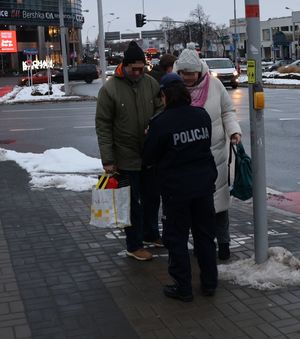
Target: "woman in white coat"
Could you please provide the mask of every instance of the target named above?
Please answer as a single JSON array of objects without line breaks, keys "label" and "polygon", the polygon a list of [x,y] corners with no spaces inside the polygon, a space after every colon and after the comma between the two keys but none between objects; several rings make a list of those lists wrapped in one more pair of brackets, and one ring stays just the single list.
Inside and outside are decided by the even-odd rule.
[{"label": "woman in white coat", "polygon": [[218,172],[218,176],[216,182],[216,191],[214,195],[214,200],[217,222],[217,231],[218,253],[219,259],[226,260],[230,258],[230,251],[229,247],[230,243],[229,224],[228,210],[230,203],[230,196],[228,184],[228,166],[229,140],[234,144],[241,142],[241,129],[237,121],[235,111],[227,91],[220,80],[210,75],[208,67],[205,62],[200,59],[193,43],[190,43],[183,51],[174,65],[173,71],[177,72],[181,76],[191,95],[193,106],[204,107],[209,114],[212,121],[212,132],[211,149],[214,157]]}]

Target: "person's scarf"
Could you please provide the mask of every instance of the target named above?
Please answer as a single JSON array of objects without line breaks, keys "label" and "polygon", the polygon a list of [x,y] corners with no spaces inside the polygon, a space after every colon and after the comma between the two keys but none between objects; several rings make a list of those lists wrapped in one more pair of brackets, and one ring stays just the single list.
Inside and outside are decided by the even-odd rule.
[{"label": "person's scarf", "polygon": [[204,107],[205,104],[208,96],[209,85],[210,79],[209,72],[207,72],[202,79],[202,81],[196,85],[192,87],[188,87],[188,89],[191,95],[192,101],[191,105],[197,107]]}]

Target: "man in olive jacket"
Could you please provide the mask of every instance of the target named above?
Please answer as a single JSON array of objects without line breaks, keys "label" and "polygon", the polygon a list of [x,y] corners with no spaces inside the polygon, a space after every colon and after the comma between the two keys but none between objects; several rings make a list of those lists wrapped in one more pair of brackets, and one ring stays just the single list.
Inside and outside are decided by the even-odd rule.
[{"label": "man in olive jacket", "polygon": [[141,48],[137,45],[135,41],[131,41],[128,48],[124,54],[123,63],[118,66],[113,77],[106,82],[99,91],[96,116],[96,129],[101,157],[104,169],[108,173],[113,173],[117,171],[121,174],[121,178],[127,179],[131,187],[131,226],[125,228],[127,249],[127,255],[139,260],[148,260],[152,259],[152,254],[143,248],[143,200],[142,161],[141,157],[145,136],[145,130],[147,129],[150,118],[162,109],[162,104],[158,96],[160,90],[159,85],[151,76],[144,74],[145,56]]}]

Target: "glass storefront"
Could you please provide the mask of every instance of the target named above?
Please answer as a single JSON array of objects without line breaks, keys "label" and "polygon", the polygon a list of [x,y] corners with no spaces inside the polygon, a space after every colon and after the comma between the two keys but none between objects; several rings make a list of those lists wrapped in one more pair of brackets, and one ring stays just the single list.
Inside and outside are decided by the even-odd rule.
[{"label": "glass storefront", "polygon": [[[22,71],[22,62],[27,59],[26,50],[31,49],[37,50],[37,55],[33,57],[41,60],[50,55],[55,65],[59,67],[61,63],[60,32],[58,0],[0,0],[0,30],[16,30],[18,53],[1,53],[1,58],[6,70]],[[64,0],[64,22],[67,29],[67,34],[66,38],[67,42],[68,63],[80,62],[80,57],[82,48],[81,43],[81,30],[84,19],[82,15],[82,7],[81,0]]]}]

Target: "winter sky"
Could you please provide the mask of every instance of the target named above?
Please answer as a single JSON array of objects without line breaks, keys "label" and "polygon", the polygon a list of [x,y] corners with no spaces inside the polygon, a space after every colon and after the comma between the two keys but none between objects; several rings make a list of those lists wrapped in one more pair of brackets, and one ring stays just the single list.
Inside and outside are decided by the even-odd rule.
[{"label": "winter sky", "polygon": [[[116,0],[102,0],[104,19],[104,29],[106,32],[109,27],[109,31],[120,31],[124,33],[132,31],[137,32],[140,30],[150,30],[159,29],[159,22],[148,23],[141,29],[135,28],[135,13],[142,13],[144,3],[145,14],[147,15],[147,19],[155,19],[159,20],[164,16],[168,16],[175,20],[182,21],[189,19],[190,12],[200,4],[203,8],[205,13],[209,16],[209,20],[217,24],[229,24],[229,20],[234,17],[234,0],[186,0],[165,0],[161,1],[157,0],[130,0],[126,1]],[[287,16],[291,15],[291,10],[300,11],[300,4],[299,0],[260,0],[260,16],[261,20],[266,20],[269,18]],[[97,0],[82,0],[82,10],[89,9],[89,13],[83,13],[85,18],[85,23],[83,27],[83,41],[85,41],[88,31],[90,40],[95,39],[98,33]],[[244,17],[245,7],[245,0],[236,0],[236,9],[237,17]],[[114,13],[114,16],[109,15],[108,13]],[[284,8],[289,6],[290,10]],[[113,19],[118,16],[120,19]],[[109,25],[110,20],[114,20]]]}]

